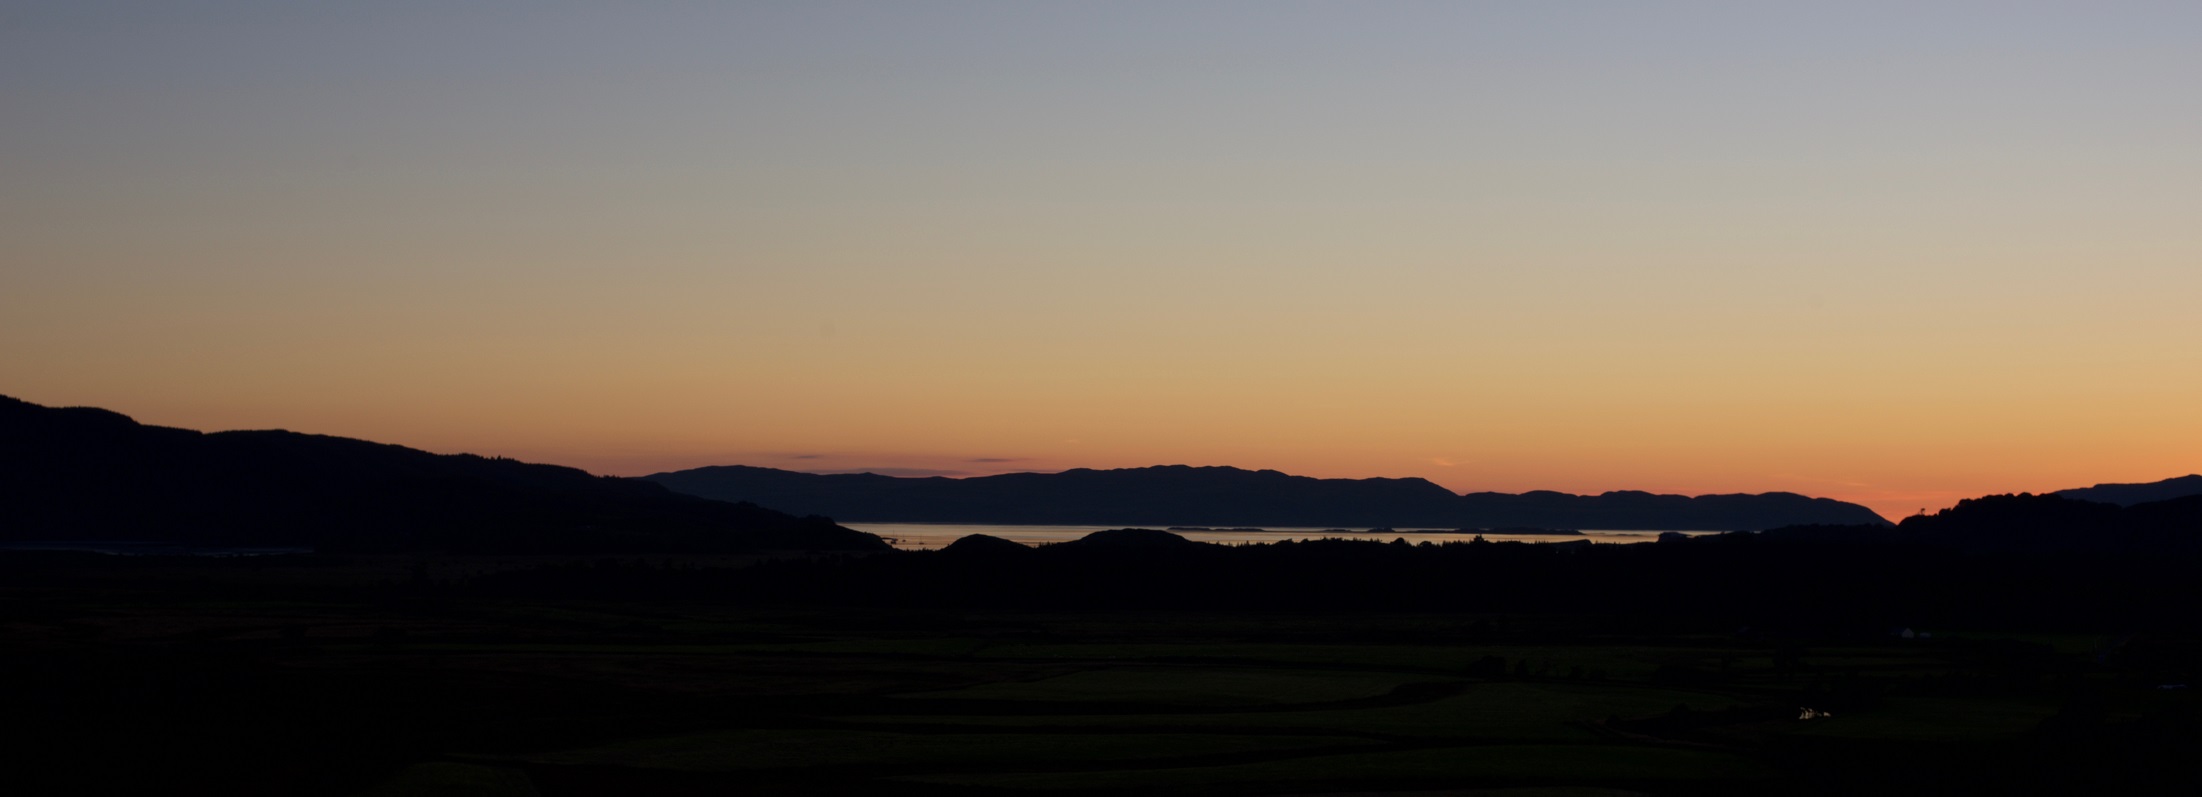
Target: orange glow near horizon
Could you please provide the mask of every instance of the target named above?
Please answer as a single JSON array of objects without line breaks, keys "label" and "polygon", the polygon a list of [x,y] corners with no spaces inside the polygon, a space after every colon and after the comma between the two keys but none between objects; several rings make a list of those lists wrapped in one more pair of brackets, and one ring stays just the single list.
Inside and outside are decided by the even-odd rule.
[{"label": "orange glow near horizon", "polygon": [[[1892,425],[1879,437],[1866,437],[1872,424],[1784,436],[1715,412],[1671,419],[1680,437],[1627,433],[1634,419],[1621,418],[1606,428],[1568,417],[1511,417],[1500,423],[1468,423],[1415,434],[1410,424],[1341,422],[1317,427],[1305,408],[1269,406],[1232,419],[1220,412],[1162,424],[1129,408],[1064,426],[1006,416],[991,404],[955,418],[929,413],[918,424],[932,435],[904,436],[901,450],[868,443],[897,437],[887,425],[836,424],[828,413],[813,418],[834,428],[795,428],[796,417],[777,416],[761,431],[733,416],[661,405],[646,413],[606,412],[600,405],[484,407],[422,423],[399,407],[294,408],[192,407],[26,397],[44,403],[105,405],[149,423],[207,429],[272,428],[360,437],[444,452],[497,454],[627,476],[706,465],[741,464],[816,472],[870,471],[901,475],[975,476],[1011,472],[1178,464],[1235,466],[1326,478],[1425,478],[1456,492],[1552,490],[1582,494],[1626,489],[1685,494],[1785,491],[1860,503],[1893,520],[1983,494],[2041,492],[2113,481],[2151,481],[2196,471],[2187,446],[2161,443],[2161,424],[2122,440],[2099,429],[2073,431],[2061,439],[1997,440],[1995,418],[1974,424],[1932,423],[1925,427],[1957,430],[1919,446],[1918,427]],[[1687,433],[1705,431],[1750,437],[1737,445],[1690,438]],[[1390,407],[1404,419],[1433,407]],[[1886,457],[1909,443],[1912,456]]]},{"label": "orange glow near horizon", "polygon": [[1328,477],[1424,477],[1456,491],[1796,492],[1860,502],[1893,519],[1969,496],[2166,478],[2202,470],[2202,95],[2189,85],[2202,70],[2202,4],[2037,7],[1987,15],[1960,5],[1181,4],[1076,4],[345,5],[272,12],[248,4],[84,10],[64,2],[12,13],[0,37],[0,394],[200,429],[284,428],[635,474],[712,464],[961,472],[1207,463]]}]

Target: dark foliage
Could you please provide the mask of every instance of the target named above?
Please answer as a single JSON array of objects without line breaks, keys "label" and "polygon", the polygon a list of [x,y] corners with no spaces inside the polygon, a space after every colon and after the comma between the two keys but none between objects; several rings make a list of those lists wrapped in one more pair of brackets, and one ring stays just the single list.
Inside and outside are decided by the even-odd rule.
[{"label": "dark foliage", "polygon": [[1877,634],[1896,626],[2058,627],[2068,625],[2190,626],[2192,606],[2202,605],[2202,584],[2184,576],[2198,561],[2192,554],[2103,550],[1969,550],[1922,540],[1734,534],[1653,545],[1544,544],[1478,541],[1437,545],[1367,540],[1326,540],[1233,546],[1196,543],[1154,530],[1118,530],[1072,542],[1016,551],[1003,541],[960,540],[942,551],[778,561],[736,571],[662,571],[644,566],[567,566],[503,573],[472,585],[490,594],[623,600],[704,599],[750,604],[963,609],[1139,609],[1453,611],[1605,614],[1637,618],[1688,617],[1757,628],[1805,628]]},{"label": "dark foliage", "polygon": [[1933,515],[1908,518],[1898,527],[1901,535],[1934,544],[1981,551],[2076,552],[2116,552],[2134,554],[2195,554],[2202,551],[2202,495],[2124,507],[2073,499],[2059,495],[2016,494],[1968,499]]}]

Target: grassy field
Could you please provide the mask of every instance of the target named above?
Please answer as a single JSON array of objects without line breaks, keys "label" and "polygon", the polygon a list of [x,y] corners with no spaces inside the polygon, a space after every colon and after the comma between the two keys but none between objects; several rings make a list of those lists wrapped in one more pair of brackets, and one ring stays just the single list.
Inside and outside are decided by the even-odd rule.
[{"label": "grassy field", "polygon": [[1382,696],[1408,682],[1412,676],[1380,672],[1129,666],[1071,672],[1029,681],[1001,681],[955,690],[909,694],[912,699],[955,700],[992,700],[1150,704],[1155,703],[1192,706],[1252,706],[1349,700]]},{"label": "grassy field", "polygon": [[2191,742],[2179,721],[2202,710],[2191,691],[2159,687],[2161,664],[2122,668],[2104,650],[2161,658],[2193,647],[2185,640],[2095,633],[1757,636],[1718,622],[1648,627],[1601,617],[1411,614],[864,611],[472,596],[404,581],[402,563],[378,561],[308,590],[303,566],[207,566],[48,584],[21,580],[0,586],[0,635],[17,760],[66,766],[87,793],[159,791],[170,783],[218,783],[226,793],[362,795],[821,794],[1269,795],[1431,790],[1513,797],[1876,793],[2060,790],[2028,774],[2038,760],[2096,773]]},{"label": "grassy field", "polygon": [[985,774],[921,776],[910,780],[951,785],[1062,791],[1105,789],[1134,790],[1232,784],[1264,784],[1280,789],[1327,782],[1402,785],[1444,782],[1498,783],[1573,780],[1589,783],[1620,782],[1651,785],[1730,780],[1763,780],[1775,773],[1745,757],[1720,752],[1611,745],[1493,745],[1356,754],[1311,756],[1250,764],[1162,769],[1116,769],[1026,774]]},{"label": "grassy field", "polygon": [[1082,714],[1068,713],[988,715],[946,713],[866,717],[861,721],[892,725],[933,724],[1030,728],[1165,728],[1299,730],[1318,728],[1367,735],[1432,741],[1585,740],[1597,737],[1588,726],[1609,717],[1652,716],[1683,705],[1706,711],[1737,705],[1739,698],[1704,692],[1686,692],[1615,684],[1599,685],[1455,682],[1431,691],[1429,699],[1388,706],[1271,711],[1146,714]]},{"label": "grassy field", "polygon": [[1282,735],[1167,733],[942,733],[807,729],[747,729],[644,739],[580,749],[521,756],[514,759],[538,764],[659,768],[704,771],[733,771],[829,767],[842,768],[971,767],[1014,762],[1020,767],[1149,760],[1192,759],[1358,747],[1373,743],[1352,738]]}]

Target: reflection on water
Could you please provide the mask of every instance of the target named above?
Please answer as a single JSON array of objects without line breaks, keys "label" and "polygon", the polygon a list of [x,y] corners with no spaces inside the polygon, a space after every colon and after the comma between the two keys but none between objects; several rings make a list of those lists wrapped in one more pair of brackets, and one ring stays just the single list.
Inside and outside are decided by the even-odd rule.
[{"label": "reflection on water", "polygon": [[[879,535],[901,550],[935,550],[971,534],[985,534],[1029,545],[1071,541],[1097,531],[1127,527],[1122,525],[1014,525],[898,523],[859,523],[842,525]],[[1441,543],[1469,541],[1476,534],[1434,530],[1372,531],[1305,527],[1274,527],[1195,530],[1171,529],[1173,533],[1198,541],[1227,544],[1332,538]],[[53,542],[0,542],[0,551],[75,551],[127,556],[173,556],[228,557],[313,553],[313,549],[301,547],[238,547],[131,541],[57,541]],[[1485,533],[1491,541],[1631,543],[1654,541],[1663,532],[1652,530],[1583,530],[1576,534]],[[1715,531],[1682,531],[1691,536],[1722,533]]]},{"label": "reflection on water", "polygon": [[[1011,525],[853,522],[842,525],[885,537],[898,548],[908,550],[938,549],[966,535],[985,534],[1030,545],[1069,541],[1097,531],[1126,527],[1121,525]],[[1476,534],[1428,530],[1370,531],[1295,527],[1274,527],[1260,529],[1212,529],[1204,531],[1173,531],[1191,540],[1215,543],[1270,542],[1327,538],[1370,539],[1388,542],[1397,538],[1411,542],[1466,542]],[[1586,540],[1598,543],[1630,543],[1654,541],[1661,532],[1641,530],[1583,530],[1577,535],[1536,534],[1485,534],[1487,541],[1559,542]],[[1685,531],[1680,533],[1693,536],[1721,533],[1712,531]]]}]

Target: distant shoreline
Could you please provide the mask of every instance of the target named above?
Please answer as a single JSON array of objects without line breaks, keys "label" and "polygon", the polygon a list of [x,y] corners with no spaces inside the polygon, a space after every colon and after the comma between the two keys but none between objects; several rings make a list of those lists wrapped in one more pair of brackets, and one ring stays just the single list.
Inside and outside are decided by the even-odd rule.
[{"label": "distant shoreline", "polygon": [[1753,530],[1803,524],[1884,525],[1889,522],[1862,505],[1786,492],[1687,495],[1616,489],[1588,496],[1552,491],[1459,493],[1420,478],[1327,479],[1227,466],[1158,465],[1143,467],[1012,473],[960,478],[909,477],[875,473],[813,473],[743,465],[719,465],[638,476],[683,494],[724,501],[746,501],[800,516],[818,514],[841,522],[1094,525],[1129,521],[1147,527],[1207,528],[1213,533],[1256,533],[1242,529],[1279,527],[1359,529],[1414,528],[1440,533],[1524,535],[1514,529],[1574,530],[1604,528]]},{"label": "distant shoreline", "polygon": [[[1367,535],[1398,534],[1437,535],[1525,535],[1548,536],[1584,536],[1582,531],[1573,529],[1555,529],[1524,527],[1438,529],[1415,528],[1403,529],[1379,527],[1363,530],[1340,528],[1319,529],[1320,533]],[[1256,527],[1171,526],[1163,530],[1174,532],[1221,532],[1266,533],[1271,529]],[[1291,533],[1301,530],[1292,528],[1281,533]],[[959,525],[985,525],[981,524],[954,524]]]},{"label": "distant shoreline", "polygon": [[[983,535],[1028,545],[1041,545],[1074,540],[1094,532],[1128,528],[1168,531],[1194,541],[1225,545],[1331,539],[1392,541],[1401,538],[1410,543],[1458,544],[1481,536],[1488,540],[1537,544],[1585,543],[1612,544],[1651,543],[1666,530],[1532,529],[1520,526],[1492,529],[1436,529],[1402,528],[1350,529],[1341,527],[1165,526],[1146,524],[1019,524],[843,522],[848,528],[879,535],[903,551],[938,549],[964,536]],[[1725,533],[1715,530],[1685,530],[1682,535],[1697,536]]]}]

